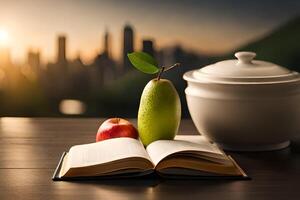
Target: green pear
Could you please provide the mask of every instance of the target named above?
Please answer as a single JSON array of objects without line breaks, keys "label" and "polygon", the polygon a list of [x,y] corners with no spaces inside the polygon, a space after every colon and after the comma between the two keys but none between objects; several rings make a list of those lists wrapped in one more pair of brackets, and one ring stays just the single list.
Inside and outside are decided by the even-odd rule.
[{"label": "green pear", "polygon": [[171,81],[164,79],[154,79],[150,81],[145,87],[142,94],[138,114],[138,130],[141,141],[146,146],[153,142],[157,140],[173,140],[178,131],[181,117],[181,105],[179,96],[176,90]]}]

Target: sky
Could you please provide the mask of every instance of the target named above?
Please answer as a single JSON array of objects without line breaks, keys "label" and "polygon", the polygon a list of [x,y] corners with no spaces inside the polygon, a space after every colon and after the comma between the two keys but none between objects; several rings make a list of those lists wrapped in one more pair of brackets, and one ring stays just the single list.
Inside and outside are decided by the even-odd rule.
[{"label": "sky", "polygon": [[145,1],[137,0],[18,0],[0,0],[0,45],[8,47],[14,60],[19,61],[25,60],[28,49],[41,51],[42,59],[46,61],[54,61],[56,54],[56,38],[58,34],[67,34],[67,57],[72,59],[79,55],[88,63],[96,54],[102,50],[104,32],[107,28],[111,35],[112,56],[117,59],[121,57],[122,31],[125,24],[129,23],[134,27],[136,38],[136,49],[141,49],[141,38],[154,39],[157,48],[179,44],[186,48],[205,54],[222,54],[265,34],[294,17],[300,16],[300,1],[294,0],[214,0],[151,0]]}]

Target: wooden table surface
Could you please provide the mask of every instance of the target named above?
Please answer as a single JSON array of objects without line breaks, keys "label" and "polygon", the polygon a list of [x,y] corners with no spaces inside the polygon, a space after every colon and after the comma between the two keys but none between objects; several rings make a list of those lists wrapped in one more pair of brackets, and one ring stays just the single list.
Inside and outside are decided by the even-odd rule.
[{"label": "wooden table surface", "polygon": [[[95,138],[95,133],[102,119],[63,119],[33,118],[0,118],[0,200],[19,199],[73,199],[105,199],[109,200],[122,199],[145,199],[149,200],[162,199],[204,199],[220,199],[224,200],[247,199],[255,200],[260,199],[300,199],[300,137],[293,139],[291,147],[279,151],[255,153],[238,153],[228,152],[253,179],[249,181],[209,180],[147,180],[143,179],[137,180],[116,180],[76,182],[52,182],[51,177],[62,152],[69,149],[72,145],[93,142]],[[182,120],[180,134],[197,134],[191,120]]]}]

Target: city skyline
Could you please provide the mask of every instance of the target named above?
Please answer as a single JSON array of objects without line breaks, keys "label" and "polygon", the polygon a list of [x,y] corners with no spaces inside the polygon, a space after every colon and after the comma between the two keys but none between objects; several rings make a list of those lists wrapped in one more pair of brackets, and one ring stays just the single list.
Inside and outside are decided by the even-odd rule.
[{"label": "city skyline", "polygon": [[[89,60],[102,50],[102,34],[108,27],[111,34],[113,58],[118,59],[122,58],[122,27],[129,22],[135,27],[137,33],[136,40],[140,41],[145,38],[155,38],[157,48],[179,44],[186,48],[192,49],[200,53],[209,54],[223,53],[267,33],[281,24],[299,14],[300,8],[299,2],[288,0],[283,2],[277,1],[253,1],[249,2],[239,1],[194,1],[190,0],[185,2],[177,1],[134,1],[123,2],[119,0],[105,1],[82,1],[78,0],[52,1],[48,0],[40,1],[29,0],[19,2],[13,0],[9,1],[0,0],[0,30],[4,30],[8,33],[10,40],[8,45],[11,50],[13,60],[25,60],[28,49],[41,49],[41,60],[55,60],[55,45],[52,39],[59,34],[66,34],[70,40],[67,52],[69,58],[74,58],[80,53],[84,60]],[[141,44],[134,47],[138,49],[142,49]],[[254,16],[252,11],[256,11]]]},{"label": "city skyline", "polygon": [[[123,28],[123,36],[122,41],[123,45],[120,50],[122,50],[122,58],[118,60],[111,56],[111,42],[110,33],[107,28],[106,28],[104,33],[102,37],[103,41],[100,45],[99,51],[97,51],[89,63],[82,63],[86,65],[90,65],[97,61],[100,55],[101,59],[108,59],[114,62],[119,66],[122,66],[123,73],[131,69],[131,65],[127,56],[128,53],[135,51],[142,51],[146,52],[155,57],[154,39],[145,38],[140,41],[136,41],[134,28],[128,22]],[[43,64],[41,61],[41,49],[29,49],[25,52],[26,56],[23,63],[18,63],[17,65],[29,65],[30,67],[35,66],[34,68],[37,68],[53,64],[56,64],[64,68],[71,62],[78,59],[82,62],[81,54],[77,54],[75,58],[71,58],[67,55],[69,43],[69,39],[67,34],[57,34],[54,41],[55,51],[55,58],[52,60],[46,60]],[[0,45],[0,61],[1,65],[16,65],[13,61],[11,55],[10,48]],[[7,39],[3,37],[7,35],[0,35],[0,42],[2,38],[3,42]],[[140,49],[135,49],[136,44],[141,45]]]},{"label": "city skyline", "polygon": [[[122,33],[122,45],[119,50],[121,51],[122,57],[118,58],[111,56],[111,47],[113,42],[111,40],[111,34],[107,26],[99,39],[102,39],[100,43],[98,43],[98,49],[85,64],[90,64],[94,62],[98,55],[104,55],[115,61],[120,65],[123,65],[126,70],[130,69],[131,65],[127,57],[127,53],[133,52],[134,50],[147,52],[154,57],[154,42],[155,38],[148,37],[144,38],[136,38],[135,28],[129,23],[124,25]],[[21,65],[31,63],[33,59],[35,63],[38,58],[38,65],[45,65],[53,63],[64,65],[68,62],[78,59],[82,59],[81,55],[78,51],[74,57],[68,55],[69,47],[70,43],[68,34],[64,33],[60,33],[55,36],[52,41],[54,47],[54,57],[51,59],[47,58],[43,60],[41,58],[42,50],[38,48],[28,48],[24,54],[24,59],[20,62],[14,62],[11,53],[11,48],[5,44],[9,42],[10,38],[7,32],[0,29],[0,53],[6,52],[1,57],[6,59],[6,63]],[[174,45],[173,48],[177,45]]]}]

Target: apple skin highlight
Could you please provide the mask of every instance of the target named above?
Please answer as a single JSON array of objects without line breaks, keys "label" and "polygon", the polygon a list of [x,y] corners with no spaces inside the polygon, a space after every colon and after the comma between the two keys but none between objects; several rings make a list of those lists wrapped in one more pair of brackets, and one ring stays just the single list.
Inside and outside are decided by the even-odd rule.
[{"label": "apple skin highlight", "polygon": [[128,137],[136,139],[138,138],[138,132],[136,128],[134,127],[132,123],[124,119],[120,118],[112,118],[108,119],[101,124],[97,132],[96,138],[96,142],[97,142],[109,139],[123,137]]}]

